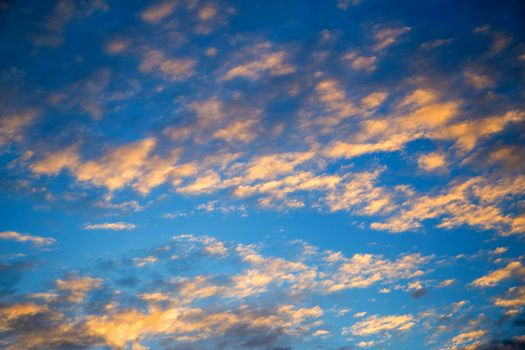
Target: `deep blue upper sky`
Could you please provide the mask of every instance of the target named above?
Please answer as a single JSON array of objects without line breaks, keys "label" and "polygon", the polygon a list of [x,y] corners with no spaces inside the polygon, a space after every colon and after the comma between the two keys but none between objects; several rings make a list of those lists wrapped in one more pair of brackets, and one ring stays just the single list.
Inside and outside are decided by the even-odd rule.
[{"label": "deep blue upper sky", "polygon": [[168,0],[164,1],[48,0],[44,1],[0,1],[0,347],[8,349],[475,349],[524,348],[525,268],[524,264],[525,204],[525,7],[522,1],[387,1],[381,0],[261,1]]}]

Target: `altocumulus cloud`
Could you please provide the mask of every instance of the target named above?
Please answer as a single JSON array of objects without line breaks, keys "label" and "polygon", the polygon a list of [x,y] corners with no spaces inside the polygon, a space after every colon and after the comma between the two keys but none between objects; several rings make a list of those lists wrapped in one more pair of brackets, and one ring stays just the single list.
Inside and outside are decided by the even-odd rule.
[{"label": "altocumulus cloud", "polygon": [[[522,347],[525,300],[523,242],[525,232],[524,91],[525,56],[520,1],[440,2],[347,0],[314,1],[158,0],[139,2],[96,0],[0,1],[0,46],[10,53],[0,60],[0,211],[2,215],[0,265],[0,347],[10,350],[81,349],[286,349],[423,348],[447,350]],[[172,232],[214,232],[214,236],[181,234],[165,239]]]}]

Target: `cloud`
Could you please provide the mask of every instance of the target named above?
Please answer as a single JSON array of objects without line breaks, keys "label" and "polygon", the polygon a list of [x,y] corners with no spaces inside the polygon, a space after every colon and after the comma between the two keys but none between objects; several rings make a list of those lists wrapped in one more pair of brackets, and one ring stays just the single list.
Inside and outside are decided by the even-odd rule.
[{"label": "cloud", "polygon": [[[347,222],[349,235],[366,235],[370,245],[345,246],[345,253],[285,241],[286,227],[255,244],[222,241],[211,236],[181,235],[155,249],[143,248],[125,257],[106,256],[95,268],[79,263],[74,272],[50,259],[6,253],[0,257],[2,304],[2,347],[31,349],[176,347],[181,348],[283,349],[317,347],[381,347],[384,339],[401,343],[408,334],[395,334],[406,327],[418,331],[415,342],[430,347],[460,334],[487,329],[486,339],[499,332],[490,319],[505,314],[500,321],[505,327],[523,306],[522,259],[515,245],[525,230],[520,139],[525,115],[518,102],[519,39],[484,26],[475,31],[489,39],[450,38],[438,24],[430,35],[421,32],[421,19],[410,20],[411,29],[385,16],[381,25],[353,22],[378,4],[346,0],[317,3],[307,15],[334,17],[326,31],[279,6],[269,8],[239,5],[239,19],[226,26],[228,16],[238,10],[226,3],[193,0],[155,1],[130,9],[110,9],[104,1],[54,0],[48,14],[30,8],[8,5],[6,31],[48,48],[15,44],[18,59],[0,70],[1,100],[9,101],[0,118],[0,146],[4,146],[2,188],[16,200],[29,194],[46,198],[34,209],[56,211],[58,205],[74,212],[87,206],[116,221],[84,220],[77,228],[92,230],[132,230],[136,224],[120,221],[113,211],[148,209],[135,216],[161,215],[174,203],[171,216],[195,215],[160,226],[202,224],[213,228],[208,219],[248,223],[275,216],[294,221],[304,216],[307,232],[318,214],[334,223]],[[501,234],[478,253],[469,253],[477,244],[454,247],[459,258],[428,255],[435,230],[429,230],[419,246],[405,238],[370,232],[370,227],[389,232],[422,231],[432,226],[461,233],[487,229],[481,236]],[[8,260],[19,261],[38,258],[27,282],[15,291]],[[473,265],[485,258],[497,264],[492,270],[476,269],[480,275],[456,274],[461,252]],[[47,246],[53,239],[9,231],[0,233],[0,238]],[[269,30],[257,30],[268,16],[286,20]],[[119,29],[96,26],[110,17],[117,20]],[[455,295],[472,302],[454,312]],[[342,306],[353,309],[346,321],[336,313]],[[23,294],[53,274],[37,293]],[[421,297],[428,289],[435,293],[416,302],[409,296]],[[439,172],[439,176],[418,176],[418,171]],[[349,323],[343,340],[340,321]],[[408,10],[396,8],[402,22]],[[80,46],[99,48],[100,55]],[[370,33],[361,37],[362,28],[370,28]],[[513,29],[512,20],[501,28]],[[238,236],[236,229],[223,236]],[[367,312],[357,319],[351,314]]]},{"label": "cloud", "polygon": [[222,334],[226,334],[238,326],[247,325],[248,330],[254,332],[258,329],[281,330],[285,332],[292,332],[305,321],[313,317],[318,317],[322,314],[320,308],[316,307],[310,309],[302,308],[297,309],[290,305],[283,305],[272,311],[273,315],[264,315],[258,314],[257,310],[243,309],[238,310],[209,312],[200,308],[179,308],[174,306],[164,310],[154,309],[145,313],[133,310],[121,312],[117,311],[101,317],[93,316],[87,320],[86,327],[88,333],[103,339],[103,343],[113,347],[121,348],[129,344],[139,346],[141,338],[171,334],[174,340],[182,342],[186,341],[193,342],[203,339],[216,337]]},{"label": "cloud", "polygon": [[283,50],[272,50],[270,44],[259,44],[244,51],[250,52],[253,59],[244,62],[239,64],[229,64],[234,66],[227,69],[226,73],[221,78],[221,80],[231,80],[237,78],[245,78],[251,80],[256,80],[261,78],[264,74],[268,73],[272,76],[278,76],[290,74],[296,72],[296,66],[287,62],[289,53]]},{"label": "cloud", "polygon": [[508,199],[519,195],[525,189],[525,179],[521,176],[505,176],[496,180],[479,177],[472,178],[460,183],[452,184],[445,190],[436,195],[427,194],[410,198],[405,201],[403,209],[383,223],[377,222],[372,223],[371,228],[379,230],[388,230],[392,232],[401,232],[420,228],[423,221],[430,219],[440,219],[439,228],[451,228],[466,225],[477,227],[486,230],[496,230],[502,235],[518,234],[521,230],[519,223],[520,218],[504,214],[502,206]]},{"label": "cloud", "polygon": [[57,151],[50,154],[46,157],[36,162],[31,165],[31,170],[38,174],[57,175],[62,169],[67,168],[75,168],[79,162],[79,157],[77,153],[76,147],[69,147]]},{"label": "cloud", "polygon": [[[55,344],[69,343],[73,346],[108,346],[118,348],[126,347],[141,348],[141,342],[168,337],[178,344],[197,344],[211,340],[213,344],[229,341],[238,344],[235,348],[249,349],[254,346],[249,344],[256,339],[263,340],[266,333],[269,338],[265,341],[277,344],[280,337],[298,337],[309,332],[320,324],[318,320],[325,314],[320,306],[300,306],[288,303],[284,300],[268,305],[245,302],[239,304],[221,303],[224,299],[212,300],[217,307],[203,308],[196,303],[197,299],[217,297],[225,290],[236,290],[212,285],[212,278],[202,276],[179,278],[171,288],[179,289],[174,293],[165,293],[154,291],[137,295],[129,294],[124,298],[138,298],[147,301],[148,308],[135,307],[133,302],[125,306],[111,299],[118,298],[129,291],[115,291],[114,297],[109,300],[96,300],[103,305],[97,312],[91,312],[84,307],[89,293],[102,288],[102,283],[108,288],[112,288],[112,281],[91,277],[70,276],[56,281],[58,291],[66,293],[66,301],[44,305],[30,304],[17,306],[16,318],[41,314],[46,321],[38,328],[25,328],[18,322],[9,322],[1,331],[9,331],[9,343],[16,340],[18,344],[25,344],[31,339],[41,348]],[[180,235],[175,238],[177,242],[196,245],[199,250],[202,245],[210,255],[223,255],[223,243],[213,238],[205,236]],[[145,258],[133,258],[136,268],[144,267],[142,263],[161,262],[158,256],[149,256]],[[43,337],[39,329],[52,320],[53,327],[48,330],[48,337]],[[71,329],[76,329],[84,335],[75,339],[71,334]],[[181,260],[189,250],[180,246]],[[75,316],[66,316],[65,310],[76,310]],[[230,294],[224,293],[224,298],[231,298]],[[317,336],[324,336],[327,332],[321,333]],[[163,247],[162,252],[170,248]],[[257,333],[263,338],[256,338]]]},{"label": "cloud", "polygon": [[457,282],[456,281],[455,279],[449,279],[442,281],[439,285],[439,287],[447,287],[452,285]]},{"label": "cloud", "polygon": [[523,339],[519,339],[519,337],[514,337],[514,339],[498,340],[493,340],[488,342],[484,342],[481,344],[474,344],[471,350],[521,350],[525,346],[525,342]]},{"label": "cloud", "polygon": [[17,142],[21,141],[24,137],[24,132],[27,127],[35,120],[38,114],[37,110],[28,110],[17,113],[4,115],[0,116],[0,147],[7,145],[11,142]]},{"label": "cloud", "polygon": [[243,121],[236,121],[228,125],[224,128],[218,130],[212,135],[216,138],[222,139],[228,142],[249,142],[256,138],[256,134],[253,129],[256,123],[256,120],[245,120]]},{"label": "cloud", "polygon": [[384,101],[387,97],[389,95],[385,92],[373,92],[366,96],[361,99],[361,106],[368,110],[376,108],[380,106]]},{"label": "cloud", "polygon": [[373,215],[382,212],[388,212],[392,210],[394,205],[392,201],[391,194],[383,188],[375,185],[381,172],[380,169],[373,172],[364,172],[355,174],[346,181],[341,181],[342,188],[338,190],[330,192],[326,197],[326,202],[330,211],[349,210],[357,210],[357,212],[367,215]]},{"label": "cloud", "polygon": [[[19,299],[28,301],[9,303],[0,307],[0,314],[8,306],[14,309],[3,312],[14,316],[3,317],[2,330],[6,344],[32,345],[41,348],[50,348],[66,344],[72,347],[88,347],[139,348],[167,338],[173,346],[206,349],[228,344],[237,349],[251,349],[269,344],[270,348],[299,347],[306,341],[310,344],[332,338],[339,328],[330,316],[333,310],[337,310],[337,300],[329,295],[356,289],[368,288],[367,293],[375,292],[370,287],[380,285],[395,289],[399,283],[414,285],[426,272],[419,268],[429,263],[431,258],[416,254],[403,254],[394,259],[367,253],[357,253],[347,257],[343,253],[324,250],[302,241],[278,243],[285,249],[270,249],[276,255],[268,255],[263,252],[268,244],[245,244],[223,241],[210,236],[182,234],[174,236],[173,240],[157,247],[123,258],[115,258],[102,269],[95,269],[99,275],[82,275],[72,272],[56,280],[51,289],[25,296],[19,294]],[[343,328],[343,335],[365,337],[378,335],[387,337],[397,333],[411,330],[418,322],[419,317],[411,314],[368,315],[367,311],[360,311],[353,325]],[[134,276],[135,282],[123,288],[121,280],[130,274]],[[379,340],[364,339],[359,341],[377,344]],[[8,350],[16,349],[16,345],[9,345]],[[39,327],[28,327],[31,323]],[[365,305],[359,310],[367,310]]]},{"label": "cloud", "polygon": [[361,3],[361,0],[338,0],[337,3],[337,7],[341,10],[345,11],[346,10],[352,6],[355,6]]},{"label": "cloud", "polygon": [[380,27],[376,29],[373,35],[376,42],[374,46],[374,50],[379,51],[384,49],[392,45],[397,42],[398,38],[402,35],[410,31],[412,28],[404,26],[406,27],[389,27],[391,28],[386,27],[382,28]]},{"label": "cloud", "polygon": [[216,16],[217,12],[217,8],[213,5],[211,4],[209,4],[199,9],[198,16],[200,20],[206,21],[211,19]]},{"label": "cloud", "polygon": [[513,287],[509,288],[505,296],[503,297],[497,297],[493,299],[494,305],[508,309],[509,309],[511,315],[513,313],[518,313],[521,308],[525,305],[525,286],[520,286],[518,287]]},{"label": "cloud", "polygon": [[479,287],[490,287],[494,286],[500,282],[507,279],[512,278],[521,278],[525,277],[525,267],[518,261],[513,261],[508,264],[504,268],[496,270],[485,276],[479,278],[472,282],[472,285]]},{"label": "cloud", "polygon": [[124,52],[128,49],[130,45],[130,41],[125,39],[116,39],[106,42],[105,46],[105,50],[107,54],[112,55],[120,54]]},{"label": "cloud", "polygon": [[177,1],[165,1],[148,7],[141,12],[140,16],[143,21],[155,24],[161,21],[173,13],[177,4]]},{"label": "cloud", "polygon": [[248,164],[246,171],[246,178],[249,180],[268,179],[272,179],[284,174],[293,173],[297,166],[311,159],[316,155],[312,152],[290,152],[286,153],[274,154],[257,157]]},{"label": "cloud", "polygon": [[168,80],[177,81],[184,80],[190,77],[195,73],[194,69],[197,63],[193,58],[168,58],[164,52],[157,50],[147,50],[143,55],[139,69],[143,72],[155,72],[160,76]]},{"label": "cloud", "polygon": [[355,115],[359,110],[354,104],[354,103],[347,98],[346,93],[338,81],[331,79],[325,79],[316,84],[315,90],[318,96],[319,100],[325,107],[328,113],[327,115],[321,117],[317,123],[329,127],[335,126],[345,119]]},{"label": "cloud", "polygon": [[195,243],[203,246],[202,250],[209,255],[222,257],[228,255],[228,250],[223,242],[213,237],[205,236],[198,236],[185,234],[183,235],[174,236],[172,240],[178,241]]},{"label": "cloud", "polygon": [[449,38],[445,39],[439,38],[440,39],[436,39],[425,42],[420,45],[420,48],[425,51],[428,51],[433,50],[437,48],[449,45],[454,42],[454,38]]},{"label": "cloud", "polygon": [[418,161],[418,166],[426,171],[434,171],[445,168],[447,164],[446,159],[444,155],[439,153],[430,153],[419,156]]},{"label": "cloud", "polygon": [[408,279],[423,275],[425,273],[419,268],[428,262],[428,258],[418,254],[406,255],[402,256],[395,260],[391,261],[385,259],[381,256],[369,254],[356,254],[349,258],[342,257],[338,254],[332,255],[327,258],[335,261],[337,268],[332,273],[332,277],[321,282],[323,289],[326,293],[332,293],[353,288],[365,288],[377,284],[383,284],[393,280]]},{"label": "cloud", "polygon": [[234,213],[241,213],[242,216],[247,215],[246,213],[247,209],[245,205],[242,204],[238,205],[224,205],[218,204],[218,201],[209,201],[209,202],[198,205],[197,208],[199,210],[203,210],[207,212],[219,212],[225,214]]},{"label": "cloud", "polygon": [[424,137],[429,137],[433,132],[441,130],[456,117],[459,109],[459,102],[455,101],[439,103],[435,101],[438,97],[430,91],[418,89],[405,97],[398,106],[411,108],[407,113],[403,110],[387,119],[365,119],[359,123],[359,130],[354,134],[352,143],[344,141],[334,141],[325,146],[325,155],[332,158],[352,158],[367,154],[381,152],[391,152],[400,150],[406,143]]},{"label": "cloud", "polygon": [[72,276],[65,279],[58,279],[56,282],[56,286],[58,290],[67,292],[67,300],[74,303],[81,303],[85,298],[87,294],[91,291],[99,288],[102,284],[103,280],[99,278],[74,276]]},{"label": "cloud", "polygon": [[358,54],[358,53],[354,51],[350,51],[343,56],[343,60],[350,62],[351,68],[355,70],[366,71],[370,72],[376,70],[376,65],[375,67],[377,56],[362,56]]},{"label": "cloud", "polygon": [[27,242],[31,243],[36,246],[43,246],[50,245],[55,243],[55,239],[47,237],[43,237],[27,234],[21,233],[14,231],[2,231],[0,234],[0,240],[10,240],[20,242]]},{"label": "cloud", "polygon": [[506,247],[497,247],[492,253],[495,255],[503,254],[508,251],[508,248]]},{"label": "cloud", "polygon": [[188,193],[195,194],[208,193],[213,192],[220,188],[223,188],[221,179],[220,175],[213,171],[208,171],[208,172],[199,177],[195,178],[194,182],[185,186],[179,188],[178,191],[182,193]]},{"label": "cloud", "polygon": [[489,77],[480,73],[477,73],[473,71],[469,70],[465,71],[464,75],[468,83],[478,90],[490,88],[494,86],[495,84],[493,80]]},{"label": "cloud", "polygon": [[482,330],[473,330],[475,331],[471,331],[459,334],[452,339],[452,344],[456,346],[459,345],[472,344],[477,345],[475,344],[480,344],[480,340],[484,338],[487,334],[486,331]]},{"label": "cloud", "polygon": [[390,332],[401,332],[410,330],[415,324],[415,318],[409,314],[403,315],[391,315],[385,316],[373,315],[362,321],[358,322],[352,326],[343,329],[343,334],[351,334],[359,336],[369,336],[377,333]]},{"label": "cloud", "polygon": [[40,305],[33,303],[15,303],[10,305],[4,306],[0,308],[0,313],[1,317],[0,324],[0,332],[4,332],[10,328],[10,324],[14,321],[21,318],[41,313],[47,311],[48,308],[44,305]]},{"label": "cloud", "polygon": [[368,348],[373,346],[377,343],[374,341],[361,341],[357,343],[357,346],[361,348]]},{"label": "cloud", "polygon": [[175,149],[164,158],[158,156],[150,155],[158,141],[153,138],[147,138],[133,143],[110,149],[101,157],[95,160],[82,160],[76,147],[68,147],[51,153],[41,159],[34,161],[30,167],[33,172],[37,174],[55,175],[63,169],[68,169],[78,182],[88,182],[93,185],[105,187],[110,191],[114,191],[131,184],[133,188],[142,193],[147,194],[151,189],[160,185],[169,179],[175,179],[192,175],[196,172],[196,167],[192,164],[177,164],[181,153],[181,149]]},{"label": "cloud", "polygon": [[485,55],[489,57],[495,56],[508,47],[512,42],[512,38],[505,34],[501,32],[495,31],[488,25],[480,26],[474,29],[474,33],[487,36],[492,40],[491,44],[488,50]]},{"label": "cloud", "polygon": [[89,230],[114,230],[118,231],[123,230],[130,230],[136,228],[136,225],[131,223],[121,222],[109,222],[105,223],[93,224],[88,224],[84,226],[84,229]]},{"label": "cloud", "polygon": [[188,103],[186,107],[190,113],[195,114],[196,120],[192,123],[179,126],[170,126],[165,129],[164,133],[176,142],[180,142],[189,141],[195,143],[199,148],[208,143],[210,139],[220,140],[226,143],[234,146],[238,144],[249,144],[258,138],[262,131],[260,121],[263,110],[250,106],[235,98],[231,99],[221,99],[217,96],[212,96],[207,98]]},{"label": "cloud", "polygon": [[133,263],[134,261],[135,266],[139,267],[143,267],[149,264],[150,264],[154,263],[158,261],[158,258],[154,256],[146,256],[148,257],[140,258],[133,258]]},{"label": "cloud", "polygon": [[475,148],[478,142],[482,139],[492,135],[503,131],[509,124],[516,123],[523,121],[525,117],[525,113],[521,111],[509,111],[502,115],[493,116],[481,119],[452,124],[440,129],[434,130],[430,135],[431,138],[446,140],[451,140],[455,141],[455,147],[462,151],[469,151]]},{"label": "cloud", "polygon": [[[445,101],[435,90],[418,88],[400,97],[389,116],[369,117],[384,102],[388,95],[380,91],[370,92],[354,102],[350,100],[339,82],[333,79],[323,79],[315,84],[316,96],[325,112],[311,124],[302,124],[302,130],[312,130],[325,139],[322,143],[312,143],[301,151],[266,153],[246,151],[200,155],[203,140],[213,137],[231,144],[252,143],[260,131],[262,112],[213,96],[184,104],[195,117],[193,124],[164,128],[165,134],[176,142],[186,142],[191,139],[194,147],[179,147],[158,156],[160,139],[151,137],[127,144],[107,149],[98,158],[84,159],[80,153],[80,145],[65,147],[31,161],[30,169],[37,174],[57,175],[62,169],[67,169],[78,182],[103,187],[112,192],[129,186],[144,195],[164,183],[170,183],[177,192],[189,195],[198,195],[226,190],[237,198],[255,197],[259,206],[282,210],[310,205],[335,211],[344,210],[367,216],[385,216],[385,220],[373,222],[371,228],[399,232],[420,228],[425,220],[437,218],[441,220],[438,227],[451,228],[465,224],[487,230],[497,230],[503,235],[518,234],[525,228],[523,217],[507,215],[503,206],[506,201],[519,193],[523,181],[518,177],[510,176],[499,182],[497,188],[491,188],[492,178],[477,177],[465,180],[463,184],[452,181],[442,193],[417,194],[407,185],[381,186],[381,168],[366,172],[345,172],[336,170],[326,175],[327,166],[342,159],[350,159],[371,154],[400,151],[410,142],[421,139],[445,142],[450,146],[449,153],[442,152],[423,155],[417,160],[421,167],[430,171],[444,168],[445,154],[447,169],[454,166],[454,150],[459,155],[472,150],[485,138],[501,132],[510,124],[523,121],[523,111],[513,111],[472,121],[458,121],[461,101]],[[328,131],[346,127],[341,122],[350,117],[355,118],[357,126],[349,140],[330,137]],[[484,204],[478,204],[473,198],[481,199]],[[492,190],[497,196],[487,196]],[[180,163],[183,158],[191,162]]]}]

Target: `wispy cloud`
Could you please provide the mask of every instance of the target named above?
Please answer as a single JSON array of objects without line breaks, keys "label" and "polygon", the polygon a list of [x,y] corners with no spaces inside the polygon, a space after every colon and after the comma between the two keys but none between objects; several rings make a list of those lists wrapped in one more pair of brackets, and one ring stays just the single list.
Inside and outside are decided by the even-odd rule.
[{"label": "wispy cloud", "polygon": [[343,333],[349,333],[360,336],[366,336],[378,333],[392,331],[406,331],[412,328],[415,324],[415,320],[413,316],[409,314],[397,315],[379,316],[375,315],[369,317],[364,320],[357,323],[351,327],[343,329]]},{"label": "wispy cloud", "polygon": [[136,225],[132,223],[122,222],[107,222],[105,223],[91,224],[87,224],[83,227],[87,230],[113,230],[117,231],[126,230],[130,230],[136,228]]},{"label": "wispy cloud", "polygon": [[0,240],[8,240],[20,242],[27,242],[37,246],[43,246],[50,245],[55,243],[55,239],[48,237],[44,237],[21,233],[14,231],[2,231],[0,234]]},{"label": "wispy cloud", "polygon": [[220,80],[230,80],[236,78],[244,78],[252,80],[258,80],[263,74],[268,73],[273,76],[287,75],[296,71],[295,65],[287,62],[289,53],[284,50],[278,50],[272,49],[271,45],[267,43],[263,43],[247,49],[246,51],[250,53],[249,56],[253,57],[252,59],[248,58],[237,64],[237,62],[232,62],[233,67],[229,68]]},{"label": "wispy cloud", "polygon": [[164,19],[173,13],[177,4],[177,1],[165,1],[151,6],[143,10],[140,15],[142,20],[152,23],[157,23]]}]

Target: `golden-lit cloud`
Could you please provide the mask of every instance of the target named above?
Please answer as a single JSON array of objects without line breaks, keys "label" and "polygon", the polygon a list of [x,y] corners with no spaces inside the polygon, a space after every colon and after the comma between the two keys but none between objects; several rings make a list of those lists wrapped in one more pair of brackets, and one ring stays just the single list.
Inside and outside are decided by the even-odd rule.
[{"label": "golden-lit cloud", "polygon": [[411,314],[405,314],[403,315],[391,315],[385,316],[373,315],[362,321],[358,322],[352,326],[343,329],[343,334],[351,334],[359,336],[369,336],[377,333],[390,332],[401,332],[410,330],[416,323],[416,319]]},{"label": "golden-lit cloud", "polygon": [[267,155],[258,157],[252,160],[246,171],[246,177],[248,180],[267,179],[272,179],[280,175],[294,172],[295,167],[313,158],[315,154],[312,152],[298,152],[294,153],[286,153]]},{"label": "golden-lit cloud", "polygon": [[212,135],[216,138],[222,139],[228,142],[236,142],[234,141],[243,142],[248,142],[252,140],[256,137],[254,129],[256,122],[255,120],[246,120],[242,121],[236,121],[228,125],[224,128],[218,130]]},{"label": "golden-lit cloud", "polygon": [[271,46],[268,44],[260,44],[246,51],[252,51],[257,58],[235,65],[227,70],[225,74],[221,78],[221,80],[230,80],[236,78],[245,78],[251,80],[257,80],[264,74],[268,73],[273,76],[278,76],[290,74],[296,72],[296,66],[288,62],[289,52],[282,50],[271,50]]},{"label": "golden-lit cloud", "polygon": [[343,60],[350,62],[350,67],[355,70],[366,71],[374,71],[376,68],[375,64],[376,64],[377,56],[362,56],[358,54],[358,53],[354,51],[350,51],[343,56]]},{"label": "golden-lit cloud", "polygon": [[99,278],[74,276],[72,276],[66,279],[57,279],[56,284],[57,289],[63,291],[67,292],[67,300],[74,303],[79,303],[83,301],[88,293],[93,290],[99,288],[102,284],[103,280]]},{"label": "golden-lit cloud", "polygon": [[325,107],[327,111],[327,114],[320,117],[317,123],[325,127],[332,127],[338,124],[345,119],[354,115],[359,111],[355,105],[347,96],[345,91],[337,81],[333,79],[327,79],[321,81],[316,85],[315,90],[318,96],[319,100]]},{"label": "golden-lit cloud", "polygon": [[401,110],[398,116],[382,119],[366,119],[360,122],[360,129],[353,137],[354,142],[338,141],[329,144],[324,151],[327,156],[333,158],[352,158],[371,153],[398,151],[409,142],[432,134],[436,130],[440,130],[456,117],[459,107],[459,102],[435,102],[436,96],[432,92],[423,90],[416,90],[401,102],[400,107],[411,107],[407,114]]},{"label": "golden-lit cloud", "polygon": [[472,285],[479,287],[491,287],[496,285],[502,281],[512,278],[521,278],[525,277],[525,267],[518,261],[513,261],[508,264],[503,268],[496,270],[485,276],[479,278],[472,282]]},{"label": "golden-lit cloud", "polygon": [[106,187],[110,192],[131,184],[138,191],[146,194],[153,188],[163,183],[169,179],[174,179],[195,174],[196,168],[193,164],[177,164],[180,154],[180,149],[175,149],[164,158],[150,155],[156,145],[156,141],[153,137],[112,149],[97,160],[82,160],[75,146],[53,152],[41,159],[34,162],[31,166],[31,170],[38,174],[55,175],[63,169],[68,169],[79,182],[88,182],[94,185]]},{"label": "golden-lit cloud", "polygon": [[28,110],[26,111],[12,114],[4,115],[0,116],[0,147],[6,146],[10,142],[17,141],[21,141],[23,138],[23,133],[26,128],[34,121],[38,114],[37,110]]},{"label": "golden-lit cloud", "polygon": [[459,345],[463,346],[467,344],[474,345],[480,344],[482,339],[486,336],[487,332],[483,330],[473,330],[456,335],[451,341],[454,347],[455,346],[459,346]]},{"label": "golden-lit cloud", "polygon": [[38,314],[44,312],[48,310],[47,306],[28,302],[26,303],[17,303],[1,307],[0,310],[1,319],[0,322],[0,332],[8,331],[10,327],[10,323],[15,321],[20,318],[26,316]]},{"label": "golden-lit cloud", "polygon": [[504,214],[500,206],[507,198],[521,194],[525,188],[525,179],[521,176],[501,177],[497,182],[493,182],[489,179],[481,177],[472,178],[460,183],[452,184],[448,189],[437,195],[430,195],[416,196],[406,201],[402,210],[383,223],[378,222],[372,223],[371,227],[380,230],[388,230],[394,232],[401,232],[421,227],[421,222],[430,219],[441,219],[437,227],[448,228],[457,227],[464,224],[488,230],[496,230],[503,235],[515,234],[520,233],[516,229],[516,222],[519,218]]},{"label": "golden-lit cloud", "polygon": [[330,210],[333,211],[357,209],[358,212],[368,215],[372,215],[382,212],[390,212],[395,204],[392,201],[391,194],[383,188],[376,185],[377,179],[381,172],[379,169],[373,172],[366,172],[353,174],[348,180],[341,182],[342,186],[341,190],[331,191],[326,197],[326,202]]},{"label": "golden-lit cloud", "polygon": [[503,131],[508,124],[524,121],[525,115],[522,111],[509,111],[502,115],[494,116],[481,119],[464,122],[459,122],[434,131],[431,133],[431,137],[436,139],[451,140],[455,141],[455,147],[463,151],[469,151],[473,149],[481,139],[500,132]]},{"label": "golden-lit cloud", "polygon": [[[131,6],[105,0],[53,0],[45,3],[0,1],[5,57],[0,63],[0,138],[2,207],[6,213],[0,239],[5,246],[0,255],[0,347],[10,350],[80,349],[97,348],[144,350],[157,347],[193,349],[402,348],[407,345],[447,350],[480,349],[523,342],[523,336],[514,337],[525,306],[525,268],[520,248],[525,232],[525,208],[523,76],[525,53],[514,4],[480,6],[395,3],[385,6],[367,0],[341,0],[295,3],[200,0],[159,0]],[[146,245],[163,237],[172,237],[154,248]],[[434,13],[455,13],[453,22]],[[215,236],[173,232],[205,231]],[[488,24],[476,23],[470,18],[487,18]]]},{"label": "golden-lit cloud", "polygon": [[157,23],[169,16],[174,12],[177,2],[175,1],[165,1],[151,6],[143,10],[140,15],[142,20],[151,23]]},{"label": "golden-lit cloud", "polygon": [[445,168],[447,164],[446,159],[444,155],[439,153],[430,153],[421,155],[418,159],[418,166],[426,171],[433,171]]},{"label": "golden-lit cloud", "polygon": [[[368,253],[357,253],[347,257],[341,252],[325,250],[302,241],[284,243],[288,251],[293,246],[301,249],[290,256],[264,254],[262,245],[227,242],[208,236],[181,234],[147,254],[126,258],[114,263],[145,279],[139,284],[121,288],[119,270],[111,270],[106,278],[73,274],[56,280],[54,288],[46,292],[29,296],[31,301],[14,303],[0,308],[4,321],[0,323],[0,331],[10,332],[9,344],[33,344],[42,347],[65,343],[102,347],[142,349],[151,339],[167,338],[178,344],[188,346],[226,341],[241,328],[243,335],[235,335],[235,341],[247,341],[247,334],[268,334],[271,338],[298,339],[306,337],[329,339],[338,331],[349,340],[357,337],[356,346],[371,348],[400,333],[409,332],[417,325],[432,324],[432,317],[451,318],[459,317],[466,301],[460,301],[451,305],[448,312],[440,316],[428,311],[417,314],[370,314],[365,307],[359,307],[350,319],[354,323],[341,329],[333,326],[328,315],[336,311],[340,318],[351,309],[326,309],[319,305],[321,299],[330,300],[328,296],[358,288],[374,293],[371,287],[380,286],[384,289],[399,290],[405,285],[412,289],[421,288],[426,265],[432,270],[440,265],[429,264],[432,258],[416,254],[403,254],[394,259]],[[495,306],[514,311],[520,304],[518,290],[510,289],[506,298],[493,299]],[[191,264],[197,266],[201,261],[207,267],[211,262],[219,267],[217,271],[192,272]],[[46,332],[22,325],[39,319]],[[158,267],[151,280],[142,273],[147,266]],[[468,343],[468,336],[459,336],[453,344]],[[173,275],[170,271],[170,267],[187,266]]]},{"label": "golden-lit cloud", "polygon": [[520,286],[518,287],[513,287],[509,289],[504,297],[498,297],[493,299],[494,305],[508,309],[513,312],[519,312],[520,308],[525,307],[525,287]]}]

